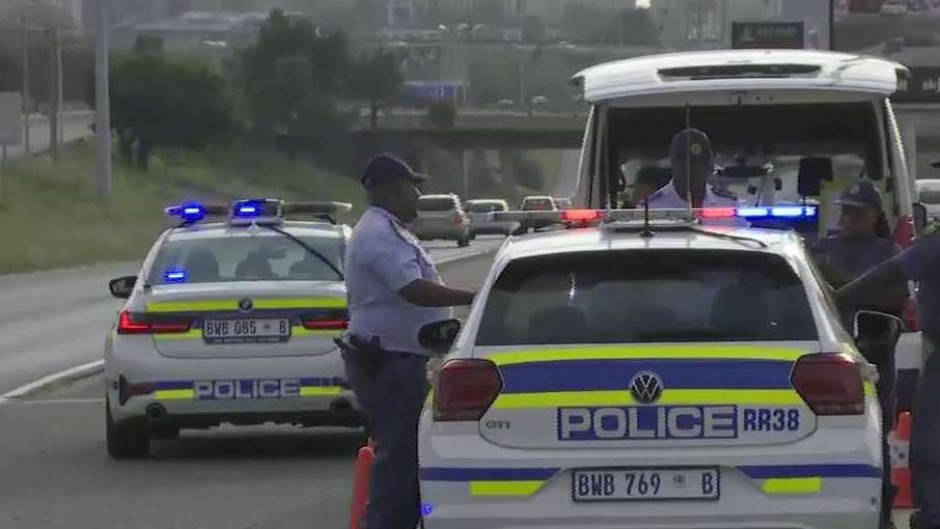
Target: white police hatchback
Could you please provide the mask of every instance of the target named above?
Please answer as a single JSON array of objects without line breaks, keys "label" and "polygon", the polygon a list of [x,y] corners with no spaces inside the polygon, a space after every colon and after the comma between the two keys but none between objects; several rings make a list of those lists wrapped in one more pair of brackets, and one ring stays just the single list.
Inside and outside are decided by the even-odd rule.
[{"label": "white police hatchback", "polygon": [[732,227],[711,227],[691,218],[774,217],[775,208],[720,208],[693,212],[666,210],[650,211],[651,222],[637,222],[644,212],[574,210],[555,213],[557,221],[601,225],[510,239],[499,252],[451,354],[435,375],[433,393],[420,424],[420,477],[425,525],[428,529],[607,528],[876,528],[879,524],[881,474],[880,411],[874,391],[875,369],[863,359],[842,327],[799,236],[791,232]]},{"label": "white police hatchback", "polygon": [[[175,438],[183,428],[208,428],[222,423],[253,424],[268,422],[315,426],[357,426],[363,423],[353,395],[345,380],[343,362],[333,339],[347,326],[346,293],[341,259],[351,228],[332,223],[332,214],[352,208],[350,204],[330,203],[288,204],[276,199],[238,201],[229,208],[208,207],[194,203],[168,208],[167,213],[181,222],[157,238],[138,275],[114,279],[109,286],[114,297],[127,298],[105,343],[107,449],[113,457],[146,457],[152,438]],[[319,217],[308,221],[287,220],[288,214]],[[226,217],[220,222],[207,221],[213,215]]]}]

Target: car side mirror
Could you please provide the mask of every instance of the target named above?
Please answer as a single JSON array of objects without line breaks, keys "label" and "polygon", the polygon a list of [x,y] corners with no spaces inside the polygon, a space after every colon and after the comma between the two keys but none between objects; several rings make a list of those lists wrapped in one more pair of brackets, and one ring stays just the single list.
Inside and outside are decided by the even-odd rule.
[{"label": "car side mirror", "polygon": [[418,337],[418,341],[423,347],[441,354],[446,354],[450,350],[462,327],[460,320],[456,319],[451,319],[430,323],[425,325],[419,330]]},{"label": "car side mirror", "polygon": [[109,289],[112,296],[116,298],[123,299],[129,298],[136,284],[137,278],[136,276],[126,276],[114,279],[109,282]]},{"label": "car side mirror", "polygon": [[858,344],[877,345],[881,344],[892,345],[898,340],[905,327],[903,320],[893,315],[877,311],[861,310],[856,313],[853,320],[853,336]]}]

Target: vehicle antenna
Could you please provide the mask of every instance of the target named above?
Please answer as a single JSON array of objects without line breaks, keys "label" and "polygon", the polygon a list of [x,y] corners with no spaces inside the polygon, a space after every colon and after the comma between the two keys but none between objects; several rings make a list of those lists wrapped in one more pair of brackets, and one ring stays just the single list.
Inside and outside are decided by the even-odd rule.
[{"label": "vehicle antenna", "polygon": [[[691,159],[691,134],[685,134],[685,149],[686,163],[685,168],[686,190],[686,200],[688,216],[691,220],[692,216],[692,204],[691,181],[690,171]],[[690,105],[688,101],[686,102],[685,123],[685,129],[687,130],[691,128]]]}]

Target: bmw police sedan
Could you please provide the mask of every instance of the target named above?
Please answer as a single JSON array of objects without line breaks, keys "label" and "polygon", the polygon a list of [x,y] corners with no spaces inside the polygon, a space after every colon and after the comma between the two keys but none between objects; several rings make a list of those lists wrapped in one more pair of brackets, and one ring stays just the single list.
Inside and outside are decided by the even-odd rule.
[{"label": "bmw police sedan", "polygon": [[511,239],[500,250],[451,353],[435,375],[433,394],[420,422],[421,493],[427,529],[609,528],[878,528],[881,480],[880,413],[874,387],[876,372],[859,353],[843,329],[799,236],[793,232],[709,225],[704,221],[726,217],[771,218],[777,208],[719,208],[697,211],[651,210],[649,222],[638,222],[642,211],[558,211],[556,221],[594,222],[589,227]]},{"label": "bmw police sedan", "polygon": [[[138,275],[113,280],[110,285],[113,296],[127,299],[107,339],[105,349],[107,450],[114,457],[146,457],[152,438],[175,438],[182,428],[208,428],[224,422],[236,424],[287,423],[308,426],[357,426],[362,423],[353,395],[345,381],[343,363],[333,340],[347,325],[346,294],[341,261],[350,227],[332,223],[332,214],[352,208],[350,204],[330,203],[291,204],[268,199],[238,201],[229,208],[215,208],[192,203],[166,209],[180,224],[162,234],[150,250]],[[287,214],[319,217],[309,221],[287,220]],[[208,222],[213,215],[228,217],[219,222]]]}]

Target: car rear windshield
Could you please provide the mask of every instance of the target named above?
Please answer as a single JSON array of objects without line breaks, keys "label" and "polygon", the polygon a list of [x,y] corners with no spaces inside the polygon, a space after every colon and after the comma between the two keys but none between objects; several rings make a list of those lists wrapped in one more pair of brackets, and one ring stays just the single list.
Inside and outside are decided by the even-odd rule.
[{"label": "car rear windshield", "polygon": [[433,212],[450,211],[455,209],[455,201],[451,198],[422,198],[418,200],[417,209],[420,211],[428,211]]},{"label": "car rear windshield", "polygon": [[520,259],[510,263],[500,275],[488,297],[476,344],[483,346],[550,344],[814,340],[819,338],[802,282],[785,260],[775,255],[736,251],[647,251],[580,252]]},{"label": "car rear windshield", "polygon": [[935,204],[940,204],[940,190],[923,190],[919,192],[919,198],[922,203],[934,205]]},{"label": "car rear windshield", "polygon": [[[210,283],[257,280],[276,281],[336,281],[341,279],[333,269],[295,242],[280,234],[272,233],[244,234],[205,238],[169,239],[160,250],[150,274],[150,285],[185,283]],[[342,272],[343,241],[340,237],[309,236],[297,235],[298,239],[321,254]]]},{"label": "car rear windshield", "polygon": [[552,201],[548,199],[530,199],[524,201],[523,210],[548,211],[553,209],[554,205]]},{"label": "car rear windshield", "polygon": [[501,203],[495,202],[485,202],[483,203],[474,203],[470,204],[468,208],[470,212],[477,213],[484,213],[498,211],[504,211],[507,209],[505,205]]}]

